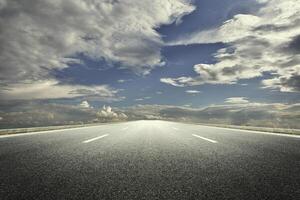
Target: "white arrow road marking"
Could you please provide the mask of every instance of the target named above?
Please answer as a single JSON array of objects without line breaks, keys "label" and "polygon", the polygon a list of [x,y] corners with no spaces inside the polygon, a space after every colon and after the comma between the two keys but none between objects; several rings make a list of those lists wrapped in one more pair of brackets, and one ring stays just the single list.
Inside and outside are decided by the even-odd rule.
[{"label": "white arrow road marking", "polygon": [[100,139],[105,137],[109,135],[107,134],[97,137],[87,140],[83,141],[82,143],[87,143]]},{"label": "white arrow road marking", "polygon": [[208,141],[212,143],[219,143],[217,141],[206,138],[195,134],[191,134],[195,137],[200,138],[204,140]]}]

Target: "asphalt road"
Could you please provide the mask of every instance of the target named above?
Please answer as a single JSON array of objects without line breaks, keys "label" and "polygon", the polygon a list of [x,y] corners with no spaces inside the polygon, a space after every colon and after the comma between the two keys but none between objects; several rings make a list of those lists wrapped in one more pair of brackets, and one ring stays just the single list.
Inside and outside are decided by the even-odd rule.
[{"label": "asphalt road", "polygon": [[6,136],[0,136],[0,199],[34,200],[92,199],[135,199],[139,200],[146,199],[222,199],[239,200],[254,199],[261,200],[265,199],[276,200],[300,199],[300,136],[265,134],[249,131],[235,130],[180,123],[159,121],[137,121],[123,123],[37,133]]}]

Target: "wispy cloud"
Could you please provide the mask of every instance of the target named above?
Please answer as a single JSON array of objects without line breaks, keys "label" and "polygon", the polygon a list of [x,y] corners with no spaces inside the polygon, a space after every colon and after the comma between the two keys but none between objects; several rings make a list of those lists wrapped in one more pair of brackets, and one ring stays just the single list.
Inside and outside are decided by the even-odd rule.
[{"label": "wispy cloud", "polygon": [[101,1],[97,2],[89,0],[85,1],[81,0],[46,0],[40,1],[30,0],[25,2],[21,0],[11,1],[5,0],[1,2],[0,13],[6,13],[2,15],[0,23],[1,29],[1,38],[0,45],[2,49],[0,58],[1,62],[1,80],[13,80],[29,79],[39,77],[43,77],[48,70],[67,68],[69,63],[76,62],[80,62],[75,58],[71,59],[75,54],[82,53],[91,58],[101,59],[104,58],[109,61],[121,63],[123,68],[127,68],[139,73],[147,73],[153,68],[162,63],[161,59],[160,50],[162,43],[161,37],[155,30],[158,26],[171,23],[194,10],[194,7],[186,0],[163,1],[157,0],[147,0],[142,2],[138,0],[126,1]]},{"label": "wispy cloud", "polygon": [[178,78],[162,78],[161,77],[160,82],[164,83],[178,87],[183,87],[188,83],[194,79],[190,77],[180,77]]},{"label": "wispy cloud", "polygon": [[135,99],[135,101],[142,101],[147,100],[153,98],[149,96],[146,97],[144,97]]},{"label": "wispy cloud", "polygon": [[0,91],[1,100],[22,100],[45,99],[50,99],[73,98],[80,98],[84,97],[87,99],[99,100],[104,101],[114,101],[123,99],[117,96],[118,90],[112,88],[106,85],[94,86],[73,85],[59,84],[59,82],[55,80],[48,80],[44,81],[38,81],[32,82],[11,84],[8,86],[3,87],[4,89]]},{"label": "wispy cloud", "polygon": [[284,92],[300,92],[300,51],[298,47],[300,43],[300,19],[299,15],[300,9],[300,3],[296,0],[272,0],[266,1],[256,0],[265,4],[256,15],[246,14],[238,14],[218,28],[197,32],[173,42],[173,44],[213,43],[220,42],[227,43],[228,47],[219,50],[215,55],[216,64],[198,64],[194,66],[194,71],[200,76],[192,77],[166,78],[161,79],[162,82],[175,86],[186,86],[206,84],[234,84],[243,79],[249,79],[257,77],[261,77],[266,73],[272,74],[272,78],[263,80],[262,83],[266,88],[278,89]]},{"label": "wispy cloud", "polygon": [[92,106],[90,106],[89,102],[85,100],[83,101],[79,104],[79,107],[84,108],[92,108]]},{"label": "wispy cloud", "polygon": [[197,90],[186,90],[185,92],[189,94],[198,94],[202,92],[198,90]]},{"label": "wispy cloud", "polygon": [[225,103],[234,104],[242,104],[249,103],[249,100],[245,97],[229,97],[231,98],[227,98],[225,101]]}]

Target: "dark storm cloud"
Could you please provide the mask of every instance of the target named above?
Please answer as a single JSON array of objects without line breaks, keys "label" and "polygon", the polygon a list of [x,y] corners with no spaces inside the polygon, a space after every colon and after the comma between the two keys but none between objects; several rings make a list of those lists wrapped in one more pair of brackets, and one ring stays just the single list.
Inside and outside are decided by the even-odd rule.
[{"label": "dark storm cloud", "polygon": [[298,75],[299,74],[295,74],[290,77],[288,78],[281,78],[280,81],[283,86],[290,88],[292,88],[293,92],[294,91],[300,92],[300,74]]},{"label": "dark storm cloud", "polygon": [[288,48],[292,51],[297,54],[300,54],[300,35],[297,36],[293,38],[293,39],[289,44]]}]

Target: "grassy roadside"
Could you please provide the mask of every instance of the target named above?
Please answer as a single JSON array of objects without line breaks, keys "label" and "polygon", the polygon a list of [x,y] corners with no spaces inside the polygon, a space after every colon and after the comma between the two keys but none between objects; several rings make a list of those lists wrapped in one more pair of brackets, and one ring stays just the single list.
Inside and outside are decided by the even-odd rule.
[{"label": "grassy roadside", "polygon": [[202,125],[215,127],[228,128],[234,129],[247,130],[252,131],[267,132],[272,133],[287,134],[296,135],[300,135],[300,129],[292,129],[278,128],[262,127],[244,126],[231,125],[221,124],[210,124],[198,123],[196,124]]},{"label": "grassy roadside", "polygon": [[[94,123],[92,124],[88,124],[70,125],[55,126],[39,127],[23,128],[5,129],[0,129],[0,135],[16,134],[21,133],[35,132],[44,131],[57,130],[73,128],[89,127],[92,126],[104,125],[108,123]],[[114,122],[112,123],[116,123],[118,122]]]}]

